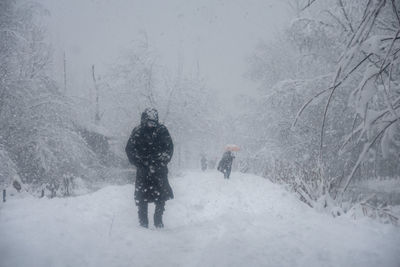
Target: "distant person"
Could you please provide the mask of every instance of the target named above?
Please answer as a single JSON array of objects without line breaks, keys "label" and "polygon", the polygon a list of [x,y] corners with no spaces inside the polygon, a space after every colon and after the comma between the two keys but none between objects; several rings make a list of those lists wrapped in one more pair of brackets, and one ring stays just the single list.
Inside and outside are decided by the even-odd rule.
[{"label": "distant person", "polygon": [[232,152],[231,151],[227,151],[223,154],[222,158],[219,163],[217,169],[223,173],[225,179],[229,179],[231,171],[233,159],[235,158]]},{"label": "distant person", "polygon": [[203,155],[202,154],[201,161],[201,167],[202,171],[205,171],[207,168],[207,160],[205,156]]},{"label": "distant person", "polygon": [[126,146],[126,153],[131,164],[133,164],[137,169],[134,195],[136,204],[138,208],[138,212],[139,222],[142,227],[148,228],[148,203],[155,202],[154,224],[156,228],[160,228],[164,227],[162,219],[166,201],[173,198],[173,192],[168,180],[168,170],[167,165],[171,160],[173,153],[173,143],[170,135],[166,127],[159,123],[157,110],[153,108],[146,108],[141,116],[141,121],[140,125],[134,128]]}]

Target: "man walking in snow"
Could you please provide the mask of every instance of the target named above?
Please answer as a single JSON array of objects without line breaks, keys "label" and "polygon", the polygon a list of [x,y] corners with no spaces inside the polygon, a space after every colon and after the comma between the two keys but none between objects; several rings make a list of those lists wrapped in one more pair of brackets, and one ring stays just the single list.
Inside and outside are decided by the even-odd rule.
[{"label": "man walking in snow", "polygon": [[173,154],[173,143],[170,135],[166,127],[158,122],[158,111],[153,108],[148,108],[141,114],[141,121],[140,125],[134,128],[129,139],[125,149],[130,163],[136,166],[137,172],[135,186],[135,201],[138,208],[138,212],[139,222],[142,227],[148,227],[148,203],[155,202],[154,224],[158,229],[163,227],[162,217],[166,201],[173,198],[173,192],[168,181],[168,170],[167,165],[171,159]]},{"label": "man walking in snow", "polygon": [[217,170],[222,171],[220,172],[224,173],[224,177],[225,179],[229,179],[231,171],[233,159],[235,158],[232,152],[228,150],[229,151],[224,152],[223,156],[218,165]]}]

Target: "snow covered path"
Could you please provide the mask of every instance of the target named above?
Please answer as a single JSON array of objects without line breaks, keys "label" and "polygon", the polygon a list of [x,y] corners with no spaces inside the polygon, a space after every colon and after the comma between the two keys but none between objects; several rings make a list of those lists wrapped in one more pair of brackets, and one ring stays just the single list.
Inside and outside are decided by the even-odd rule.
[{"label": "snow covered path", "polygon": [[[91,194],[74,198],[56,199],[11,199],[0,207],[0,267],[53,266],[139,266],[280,266],[400,266],[400,229],[393,226],[380,224],[367,220],[354,221],[345,217],[334,219],[327,215],[318,213],[302,204],[283,189],[257,176],[233,173],[230,180],[224,180],[220,174],[215,172],[188,172],[184,176],[169,178],[175,194],[175,199],[168,202],[164,218],[165,230],[143,229],[138,226],[136,208],[133,201],[133,186],[111,186]],[[151,204],[150,215],[154,209]]]}]

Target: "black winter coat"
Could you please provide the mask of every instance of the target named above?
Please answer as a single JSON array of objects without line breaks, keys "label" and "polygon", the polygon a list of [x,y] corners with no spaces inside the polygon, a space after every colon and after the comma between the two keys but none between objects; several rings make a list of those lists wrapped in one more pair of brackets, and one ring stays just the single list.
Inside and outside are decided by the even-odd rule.
[{"label": "black winter coat", "polygon": [[141,202],[150,202],[165,201],[174,197],[172,189],[168,181],[168,170],[167,165],[171,159],[173,154],[173,143],[170,134],[165,126],[157,123],[156,127],[146,127],[146,121],[142,116],[142,120],[141,125],[133,129],[125,149],[130,163],[136,166],[137,172],[135,186],[135,197],[136,203]]},{"label": "black winter coat", "polygon": [[234,157],[231,151],[227,151],[223,154],[222,158],[219,163],[217,169],[218,170],[222,172],[225,172],[226,170],[230,170],[231,168]]}]

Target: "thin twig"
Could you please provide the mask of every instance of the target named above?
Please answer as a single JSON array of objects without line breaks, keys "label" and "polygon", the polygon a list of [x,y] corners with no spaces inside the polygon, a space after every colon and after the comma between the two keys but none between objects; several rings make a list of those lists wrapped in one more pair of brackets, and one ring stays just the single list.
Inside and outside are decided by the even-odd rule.
[{"label": "thin twig", "polygon": [[375,20],[376,20],[382,8],[385,6],[386,0],[381,0],[380,4],[378,6],[372,13],[372,22],[371,20],[369,28],[366,32],[364,38],[361,39],[361,43],[365,41],[368,37],[372,29],[375,24]]},{"label": "thin twig", "polygon": [[342,0],[338,0],[339,4],[339,5],[341,8],[343,14],[345,18],[349,25],[349,27],[352,33],[354,33],[354,30],[352,24],[344,7]]},{"label": "thin twig", "polygon": [[400,119],[396,119],[391,121],[380,131],[378,133],[372,141],[368,145],[364,146],[364,148],[358,159],[357,163],[356,164],[353,168],[351,173],[350,174],[342,191],[342,194],[346,191],[348,187],[350,182],[358,168],[359,168],[362,161],[366,154],[375,143],[391,125],[399,120]]},{"label": "thin twig", "polygon": [[396,41],[396,40],[400,33],[400,28],[396,33],[387,52],[383,61],[380,68],[381,71],[386,61],[389,56],[389,55],[393,48],[394,44]]},{"label": "thin twig", "polygon": [[[394,108],[393,104],[391,103],[388,90],[385,85],[384,79],[383,79],[382,75],[380,75],[381,81],[382,79],[382,84],[384,91],[384,95],[385,101],[386,101],[389,108],[392,114],[395,118],[399,118],[398,114],[397,113]],[[389,82],[390,84],[390,81]]]},{"label": "thin twig", "polygon": [[331,12],[328,10],[323,10],[323,12],[325,12],[333,18],[344,30],[345,31],[347,32],[348,30],[344,24],[340,21],[340,19]]},{"label": "thin twig", "polygon": [[308,8],[315,2],[318,0],[308,0],[308,4],[300,10],[303,11]]},{"label": "thin twig", "polygon": [[323,94],[331,89],[331,87],[328,88],[320,92],[312,97],[302,106],[298,112],[295,117],[295,119],[292,125],[292,127],[295,127],[296,123],[297,123],[298,119],[301,115],[302,113],[305,109],[310,103],[321,95]]},{"label": "thin twig", "polygon": [[361,27],[364,23],[368,16],[367,15],[368,10],[372,0],[369,0],[364,10],[364,13],[361,21],[355,32],[354,30],[354,33],[347,46],[347,48],[349,48],[353,42],[353,41],[355,38],[358,32],[359,32]]},{"label": "thin twig", "polygon": [[398,22],[399,24],[400,27],[400,16],[397,10],[396,3],[395,5],[395,0],[390,1],[392,2],[392,7],[395,14]]},{"label": "thin twig", "polygon": [[[330,103],[337,86],[334,86],[331,91],[330,96],[329,94],[328,100],[325,106],[322,123],[320,135],[320,161],[322,164],[323,160],[323,143],[324,131],[327,113]],[[341,73],[341,69],[340,66],[335,77],[333,84],[336,84],[337,80],[339,77]]]},{"label": "thin twig", "polygon": [[293,127],[295,126],[298,120],[302,113],[309,104],[314,100],[324,93],[341,85],[356,69],[372,55],[372,53],[370,53],[353,68],[342,80],[335,85],[324,90],[315,95],[308,100],[300,109],[296,115],[293,123],[292,126]]}]

